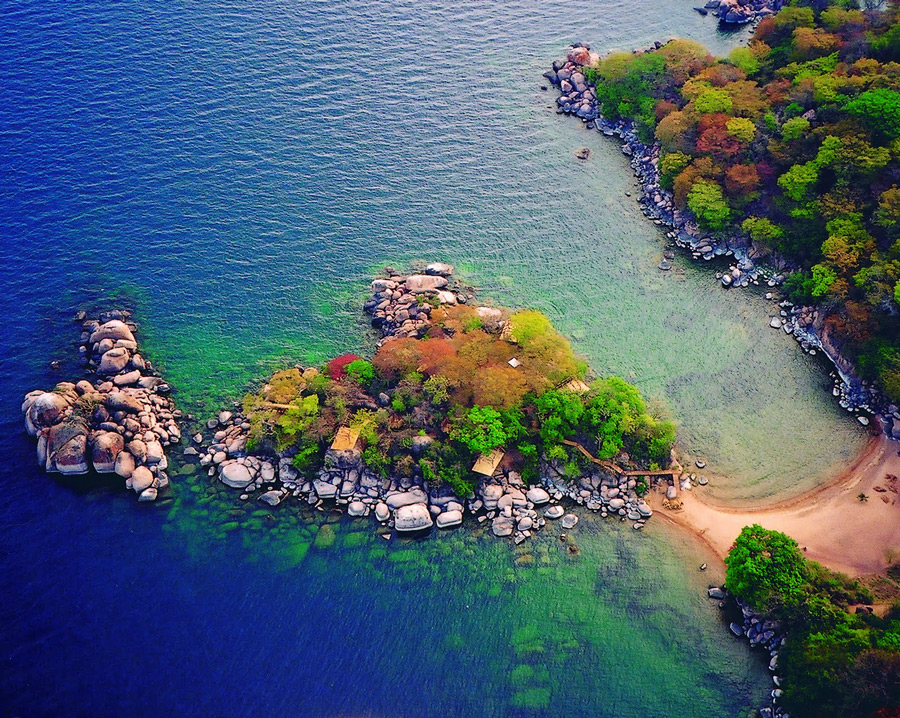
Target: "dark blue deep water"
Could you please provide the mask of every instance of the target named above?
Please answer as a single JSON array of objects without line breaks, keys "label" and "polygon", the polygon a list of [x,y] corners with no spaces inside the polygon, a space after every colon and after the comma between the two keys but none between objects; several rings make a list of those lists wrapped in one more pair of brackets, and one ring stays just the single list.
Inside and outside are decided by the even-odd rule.
[{"label": "dark blue deep water", "polygon": [[[204,415],[283,362],[323,361],[329,354],[368,346],[359,306],[373,268],[421,257],[454,262],[487,296],[546,309],[599,370],[620,372],[669,403],[684,426],[682,441],[720,467],[722,498],[756,498],[812,481],[851,454],[862,439],[828,402],[822,370],[798,357],[789,340],[768,332],[760,299],[718,292],[708,274],[685,265],[665,278],[655,273],[661,238],[623,194],[633,181],[617,147],[555,116],[550,95],[539,91],[540,74],[566,44],[582,37],[603,49],[629,49],[684,34],[725,52],[741,38],[721,35],[684,0],[662,0],[651,7],[610,0],[477,2],[418,1],[106,2],[6,2],[0,24],[0,458],[0,716],[267,716],[736,715],[768,690],[762,661],[728,636],[692,567],[702,559],[697,549],[657,525],[640,535],[584,518],[577,531],[582,554],[569,558],[552,535],[516,549],[468,530],[412,544],[375,538],[371,524],[303,514],[294,506],[261,512],[195,474],[177,474],[169,499],[148,507],[110,486],[63,485],[35,470],[33,444],[23,433],[18,407],[25,392],[76,376],[74,310],[86,306],[135,306],[145,351],[174,383],[182,408]],[[770,440],[772,429],[840,438],[784,458]],[[571,153],[585,143],[595,150],[591,164],[576,164]],[[775,383],[790,402],[770,401]]]}]

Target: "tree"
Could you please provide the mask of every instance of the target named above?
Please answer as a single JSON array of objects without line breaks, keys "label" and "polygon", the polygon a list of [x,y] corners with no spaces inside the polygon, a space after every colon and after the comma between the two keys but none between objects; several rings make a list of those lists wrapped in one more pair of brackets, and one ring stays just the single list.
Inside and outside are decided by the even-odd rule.
[{"label": "tree", "polygon": [[781,131],[782,139],[786,141],[795,141],[806,135],[810,128],[810,121],[802,117],[795,117],[787,120],[782,124]]},{"label": "tree", "polygon": [[758,59],[750,48],[744,47],[738,47],[733,50],[727,58],[730,62],[744,71],[747,75],[751,75],[755,73],[759,70],[760,64]]},{"label": "tree", "polygon": [[900,189],[895,186],[880,194],[878,204],[878,208],[876,212],[876,222],[883,227],[887,228],[894,232],[900,231]]},{"label": "tree", "polygon": [[490,406],[480,406],[476,405],[463,414],[461,418],[454,422],[450,432],[451,438],[462,443],[473,453],[486,454],[505,445],[508,439],[508,435],[504,426],[503,417],[500,412]]},{"label": "tree", "polygon": [[564,439],[573,437],[577,432],[584,410],[582,398],[575,392],[564,390],[551,390],[538,397],[535,401],[535,406],[540,423],[540,435],[546,445],[560,444]]},{"label": "tree", "polygon": [[757,524],[743,528],[726,558],[726,587],[736,596],[760,610],[770,610],[778,606],[790,605],[799,602],[805,583],[805,560],[795,541],[783,533],[766,529]]},{"label": "tree", "polygon": [[660,158],[659,167],[661,175],[661,183],[666,189],[671,189],[674,178],[684,170],[691,162],[691,156],[683,152],[664,153]]},{"label": "tree", "polygon": [[713,57],[703,45],[694,41],[681,39],[675,39],[665,44],[658,52],[666,61],[666,71],[672,78],[676,84],[683,84],[686,80],[695,75],[713,63]]},{"label": "tree", "polygon": [[709,180],[699,180],[693,186],[688,194],[687,201],[688,206],[695,215],[702,226],[713,231],[723,230],[728,224],[731,218],[731,211],[719,185]]},{"label": "tree", "polygon": [[829,267],[820,263],[812,266],[812,277],[813,283],[811,293],[814,298],[819,298],[827,294],[837,280],[837,275],[835,271]]},{"label": "tree", "polygon": [[793,165],[790,169],[779,177],[777,183],[784,191],[786,195],[795,201],[799,202],[804,200],[813,184],[818,181],[819,175],[819,169],[815,163],[809,161],[809,163]]},{"label": "tree", "polygon": [[373,381],[375,373],[373,365],[369,362],[363,359],[357,359],[346,365],[345,370],[347,377],[356,383],[364,386],[369,384]]},{"label": "tree", "polygon": [[719,113],[731,113],[733,105],[731,96],[723,89],[711,88],[698,96],[694,101],[694,106],[697,111],[704,114]]},{"label": "tree", "polygon": [[665,150],[670,151],[687,148],[686,145],[692,145],[687,135],[694,126],[693,120],[684,112],[677,111],[670,113],[660,121],[655,130],[655,136]]},{"label": "tree", "polygon": [[635,430],[639,418],[645,411],[645,405],[637,389],[618,377],[612,376],[597,381],[593,384],[585,402],[585,430],[594,433],[598,443],[598,458],[611,459],[621,451],[625,444],[625,439]]},{"label": "tree", "polygon": [[858,117],[874,131],[888,140],[897,139],[900,135],[900,92],[879,88],[864,92],[847,104],[846,109],[850,114]]},{"label": "tree", "polygon": [[746,144],[752,142],[756,134],[756,128],[753,122],[745,118],[731,118],[726,123],[726,127],[728,134]]},{"label": "tree", "polygon": [[767,218],[764,218],[751,216],[744,220],[741,226],[744,231],[747,232],[754,241],[763,243],[768,245],[779,239],[783,236],[783,230],[777,225]]},{"label": "tree", "polygon": [[317,393],[312,395],[294,400],[287,409],[276,422],[277,449],[281,450],[294,443],[299,439],[301,434],[312,425],[319,413],[319,399]]},{"label": "tree", "polygon": [[760,187],[760,179],[755,165],[735,164],[726,171],[725,183],[727,189],[731,196],[738,199],[744,203],[754,200],[758,195],[758,191]]}]

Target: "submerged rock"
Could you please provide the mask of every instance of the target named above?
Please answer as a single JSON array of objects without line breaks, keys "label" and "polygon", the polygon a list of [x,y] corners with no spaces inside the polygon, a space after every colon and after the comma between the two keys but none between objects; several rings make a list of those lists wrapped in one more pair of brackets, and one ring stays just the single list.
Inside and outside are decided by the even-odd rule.
[{"label": "submerged rock", "polygon": [[492,531],[495,536],[502,537],[508,536],[513,533],[515,526],[513,519],[511,517],[499,516],[492,520]]}]

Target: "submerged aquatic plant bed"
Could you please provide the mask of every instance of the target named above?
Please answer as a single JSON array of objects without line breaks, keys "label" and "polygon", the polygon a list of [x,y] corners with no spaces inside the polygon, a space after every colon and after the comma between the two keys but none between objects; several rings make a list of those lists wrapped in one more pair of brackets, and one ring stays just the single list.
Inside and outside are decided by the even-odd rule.
[{"label": "submerged aquatic plant bed", "polygon": [[520,541],[558,517],[568,529],[579,520],[557,503],[566,497],[604,515],[631,520],[638,529],[653,514],[642,498],[650,487],[650,471],[676,478],[678,471],[668,471],[676,428],[672,422],[650,414],[637,389],[618,377],[592,378],[586,365],[541,312],[477,305],[473,290],[460,284],[447,264],[430,264],[419,273],[401,274],[389,268],[371,284],[373,293],[364,306],[382,335],[371,361],[354,355],[341,355],[321,367],[293,367],[274,373],[260,390],[246,395],[237,411],[225,411],[208,423],[211,439],[197,433],[185,453],[207,468],[209,475],[242,492],[242,500],[254,498],[273,506],[293,497],[317,506],[333,501],[353,517],[374,514],[377,520],[402,532],[459,526],[468,512],[480,523],[490,521],[493,533]]}]

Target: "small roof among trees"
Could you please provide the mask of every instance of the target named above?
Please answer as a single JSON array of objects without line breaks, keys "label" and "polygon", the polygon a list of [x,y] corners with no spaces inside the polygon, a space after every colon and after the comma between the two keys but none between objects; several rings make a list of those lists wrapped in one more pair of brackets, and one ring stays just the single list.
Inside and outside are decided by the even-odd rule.
[{"label": "small roof among trees", "polygon": [[564,384],[563,388],[568,390],[579,394],[583,394],[589,391],[590,387],[583,381],[576,378]]},{"label": "small roof among trees", "polygon": [[481,454],[471,469],[475,472],[487,476],[492,476],[497,467],[504,457],[504,453],[501,449],[496,449],[489,454]]},{"label": "small roof among trees", "polygon": [[339,429],[331,446],[331,449],[337,451],[355,450],[359,437],[361,431],[357,428],[352,428],[344,426]]}]

